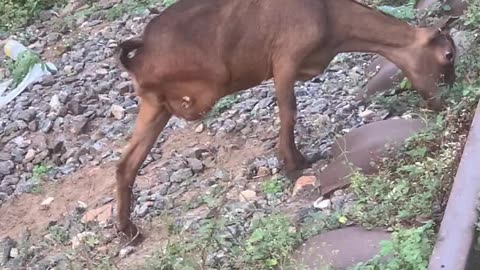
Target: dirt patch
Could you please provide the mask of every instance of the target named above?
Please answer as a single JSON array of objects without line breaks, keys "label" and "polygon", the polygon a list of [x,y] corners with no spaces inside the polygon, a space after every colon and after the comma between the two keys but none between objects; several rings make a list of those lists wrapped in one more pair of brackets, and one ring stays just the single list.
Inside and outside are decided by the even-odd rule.
[{"label": "dirt patch", "polygon": [[[50,183],[43,186],[44,194],[23,194],[18,196],[8,203],[3,205],[0,209],[0,238],[7,236],[14,238],[18,238],[23,229],[27,228],[33,233],[39,233],[46,228],[49,222],[60,219],[76,208],[78,200],[84,202],[90,207],[94,207],[99,200],[108,196],[113,196],[115,180],[114,173],[115,171],[112,164],[101,166],[100,167],[84,169],[80,170],[71,176],[67,177],[59,184]],[[41,210],[41,202],[49,197],[53,197],[55,199],[46,210]]]}]

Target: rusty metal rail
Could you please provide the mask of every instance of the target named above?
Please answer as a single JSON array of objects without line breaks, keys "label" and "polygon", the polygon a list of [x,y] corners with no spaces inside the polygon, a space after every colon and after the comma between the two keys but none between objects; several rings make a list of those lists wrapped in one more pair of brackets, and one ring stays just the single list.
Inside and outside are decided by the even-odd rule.
[{"label": "rusty metal rail", "polygon": [[453,270],[480,269],[480,265],[471,266],[472,246],[475,241],[475,224],[478,218],[477,206],[479,201],[480,191],[480,103],[479,101],[472,123],[457,172],[454,181],[445,212],[437,238],[437,242],[431,255],[428,270]]}]

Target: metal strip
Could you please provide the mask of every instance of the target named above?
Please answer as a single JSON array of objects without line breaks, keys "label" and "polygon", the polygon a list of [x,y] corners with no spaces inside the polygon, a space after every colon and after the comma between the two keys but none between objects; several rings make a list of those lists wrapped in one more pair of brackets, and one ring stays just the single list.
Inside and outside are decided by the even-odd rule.
[{"label": "metal strip", "polygon": [[437,242],[431,255],[428,270],[463,270],[467,269],[470,251],[474,240],[475,230],[474,225],[477,221],[478,216],[477,205],[480,193],[480,102],[478,102],[476,111],[463,152],[461,160],[457,171],[443,219],[439,230]]}]

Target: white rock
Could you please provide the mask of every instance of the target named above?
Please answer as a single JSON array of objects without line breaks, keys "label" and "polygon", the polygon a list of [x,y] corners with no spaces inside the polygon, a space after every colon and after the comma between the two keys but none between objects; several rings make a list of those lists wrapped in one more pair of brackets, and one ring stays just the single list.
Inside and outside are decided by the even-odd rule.
[{"label": "white rock", "polygon": [[114,104],[113,104],[111,108],[111,114],[118,120],[120,120],[124,118],[125,114],[125,110],[122,106]]},{"label": "white rock", "polygon": [[54,200],[54,198],[53,197],[49,197],[47,198],[41,202],[41,210],[45,210],[49,208],[51,204]]},{"label": "white rock", "polygon": [[203,123],[201,123],[195,128],[195,132],[198,133],[202,133],[204,131],[205,127]]},{"label": "white rock", "polygon": [[85,203],[81,201],[77,201],[77,209],[79,210],[83,210],[87,209],[88,205]]},{"label": "white rock", "polygon": [[330,203],[332,202],[328,199],[323,200],[323,197],[320,198],[314,202],[313,206],[316,208],[323,210],[330,208],[332,203]]},{"label": "white rock", "polygon": [[87,237],[95,237],[95,233],[94,232],[90,232],[86,231],[88,232],[83,232],[76,235],[75,235],[71,241],[72,245],[72,248],[75,249],[79,247],[84,241]]},{"label": "white rock", "polygon": [[34,149],[30,148],[27,152],[24,159],[25,162],[29,162],[33,160],[35,158],[36,152]]},{"label": "white rock", "polygon": [[120,250],[119,255],[120,258],[124,258],[128,256],[130,254],[134,252],[135,248],[132,246],[128,246]]},{"label": "white rock", "polygon": [[239,200],[242,202],[248,202],[255,201],[257,199],[256,192],[252,190],[246,190],[241,192],[240,191]]},{"label": "white rock", "polygon": [[360,117],[365,119],[368,118],[372,117],[374,114],[374,112],[368,109],[367,109],[364,111],[359,113],[359,115]]},{"label": "white rock", "polygon": [[10,256],[12,258],[17,258],[19,255],[19,250],[16,248],[12,248],[10,251],[9,257]]},{"label": "white rock", "polygon": [[56,95],[53,95],[51,99],[49,104],[53,111],[54,110],[56,112],[60,111],[60,110],[62,106],[62,105],[59,99],[58,95],[54,94]]}]

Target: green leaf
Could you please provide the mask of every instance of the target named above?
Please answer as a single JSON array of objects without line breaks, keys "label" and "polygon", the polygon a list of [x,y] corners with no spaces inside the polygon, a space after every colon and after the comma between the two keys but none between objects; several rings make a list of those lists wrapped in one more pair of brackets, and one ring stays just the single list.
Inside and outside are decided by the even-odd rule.
[{"label": "green leaf", "polygon": [[265,262],[266,265],[272,267],[278,265],[278,261],[275,259],[267,259]]},{"label": "green leaf", "polygon": [[348,218],[344,216],[341,216],[338,220],[339,223],[344,224],[348,221]]},{"label": "green leaf", "polygon": [[263,231],[259,230],[255,230],[252,234],[248,241],[248,242],[253,243],[257,242],[261,240],[262,240],[265,235],[265,233]]}]

